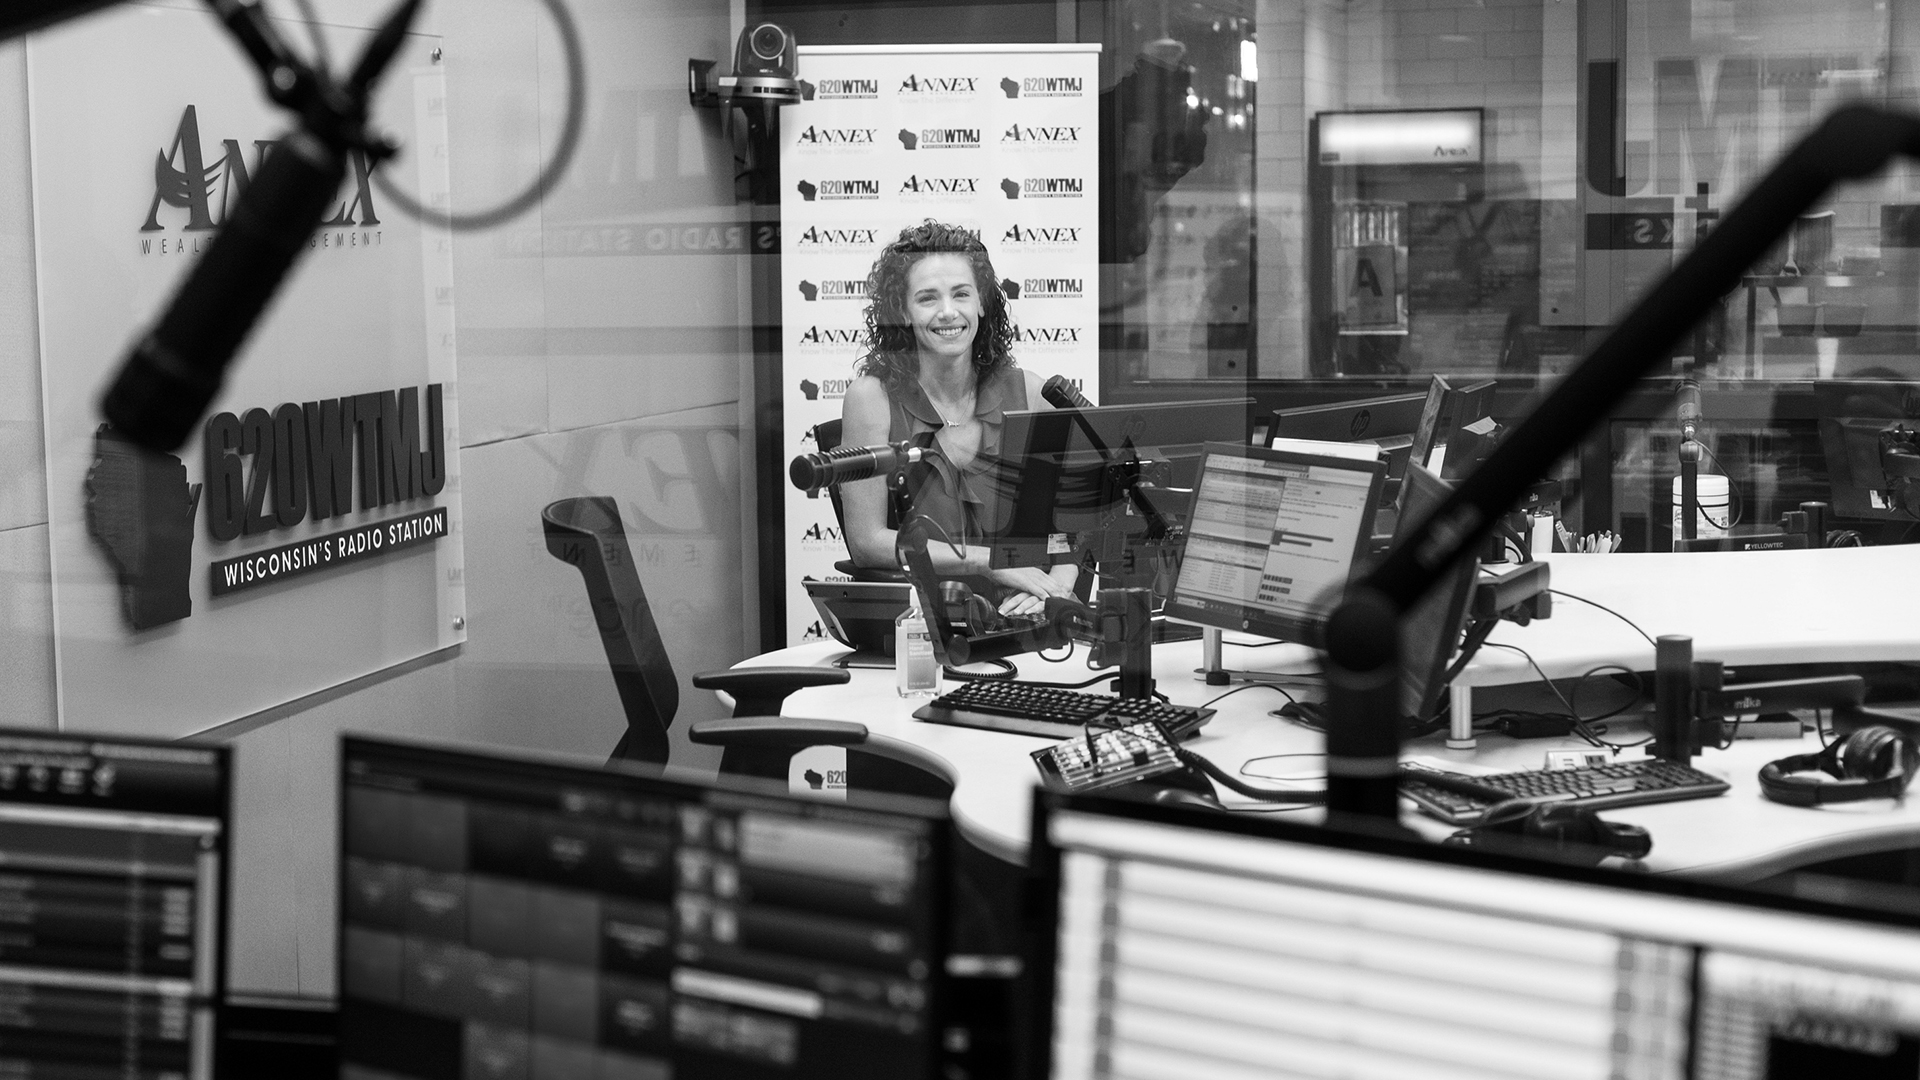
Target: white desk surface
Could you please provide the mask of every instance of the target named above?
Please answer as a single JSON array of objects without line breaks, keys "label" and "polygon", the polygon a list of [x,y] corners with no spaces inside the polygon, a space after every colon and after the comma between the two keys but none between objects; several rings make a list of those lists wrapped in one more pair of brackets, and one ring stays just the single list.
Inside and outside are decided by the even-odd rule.
[{"label": "white desk surface", "polygon": [[[1550,587],[1601,603],[1628,617],[1653,637],[1676,633],[1693,637],[1695,658],[1738,664],[1820,663],[1920,659],[1920,546],[1797,551],[1551,555]],[[1488,640],[1525,648],[1552,678],[1573,678],[1600,663],[1617,663],[1652,671],[1654,647],[1620,619],[1587,605],[1555,595],[1550,619],[1523,627],[1505,623]],[[1536,677],[1520,653],[1497,648],[1484,650],[1461,676],[1463,685],[1484,686],[1530,681]]]},{"label": "white desk surface", "polygon": [[[1913,612],[1920,594],[1920,548],[1877,548],[1832,551],[1582,556],[1554,557],[1552,586],[1614,607],[1652,634],[1687,633],[1695,638],[1695,657],[1739,664],[1920,659],[1920,621]],[[1812,735],[1799,740],[1739,740],[1729,751],[1707,750],[1693,764],[1732,783],[1732,791],[1715,798],[1606,811],[1607,818],[1647,827],[1655,842],[1647,866],[1748,880],[1819,859],[1904,845],[1920,837],[1920,804],[1880,800],[1806,810],[1769,802],[1760,795],[1756,774],[1767,760],[1819,749]],[[980,847],[1015,861],[1025,860],[1031,797],[1039,777],[1028,755],[1051,740],[914,721],[910,714],[921,702],[898,699],[890,671],[855,670],[849,685],[802,690],[787,700],[788,716],[858,720],[873,732],[914,744],[944,763],[955,786],[952,808],[957,825]],[[1270,687],[1242,689],[1214,706],[1220,713],[1188,747],[1259,785],[1320,784],[1320,735],[1269,714],[1286,700]],[[1551,619],[1527,627],[1503,626],[1493,638],[1523,646],[1554,678],[1573,677],[1604,661],[1651,671],[1653,647],[1612,615],[1556,596]],[[1585,746],[1575,739],[1516,740],[1485,734],[1474,751],[1448,751],[1439,735],[1408,743],[1406,754],[1503,769],[1539,768],[1546,750]],[[1157,687],[1177,704],[1200,705],[1224,692],[1198,680],[1199,642],[1155,646]],[[1477,687],[1536,680],[1525,659],[1507,650],[1487,648],[1466,674]],[[1279,645],[1263,648],[1227,647],[1228,667],[1295,671],[1312,661],[1303,647]],[[1077,653],[1066,663],[1048,664],[1031,655],[1014,658],[1025,679],[1074,683],[1089,676]],[[744,665],[829,663],[846,650],[822,641],[745,660]],[[1404,820],[1429,835],[1444,836],[1451,828],[1409,810]],[[1292,819],[1318,820],[1318,808],[1277,811]],[[1611,737],[1632,742],[1630,730],[1616,725]],[[1228,805],[1253,805],[1226,792]]]}]

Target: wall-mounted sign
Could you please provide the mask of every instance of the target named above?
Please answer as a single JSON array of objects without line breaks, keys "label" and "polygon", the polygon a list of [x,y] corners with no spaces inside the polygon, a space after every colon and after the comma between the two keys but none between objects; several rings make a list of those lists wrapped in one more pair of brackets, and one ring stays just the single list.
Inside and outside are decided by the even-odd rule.
[{"label": "wall-mounted sign", "polygon": [[[464,620],[450,242],[386,204],[366,160],[354,159],[334,205],[234,365],[201,430],[172,456],[142,452],[101,424],[97,399],[138,334],[153,321],[226,221],[292,121],[263,99],[257,75],[207,11],[132,5],[29,38],[27,52],[58,692],[63,727],[179,737],[270,708],[461,641]],[[446,192],[443,73],[430,58],[436,39],[409,37],[376,102],[376,124],[396,134],[408,152],[386,168],[429,203]],[[336,56],[356,55],[362,32],[335,28]]]},{"label": "wall-mounted sign", "polygon": [[1482,110],[1476,108],[1453,110],[1429,110],[1319,114],[1318,162],[1323,165],[1477,164],[1482,161]]}]

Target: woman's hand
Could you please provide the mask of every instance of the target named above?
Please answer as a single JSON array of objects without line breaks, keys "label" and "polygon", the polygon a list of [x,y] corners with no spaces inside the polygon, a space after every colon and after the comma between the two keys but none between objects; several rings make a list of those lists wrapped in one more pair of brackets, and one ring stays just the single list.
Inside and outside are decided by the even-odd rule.
[{"label": "woman's hand", "polygon": [[1037,614],[1044,610],[1047,597],[1069,595],[1069,589],[1044,569],[1030,566],[992,570],[988,576],[997,584],[1012,591],[999,605],[1000,613],[1006,615],[1028,615]]}]

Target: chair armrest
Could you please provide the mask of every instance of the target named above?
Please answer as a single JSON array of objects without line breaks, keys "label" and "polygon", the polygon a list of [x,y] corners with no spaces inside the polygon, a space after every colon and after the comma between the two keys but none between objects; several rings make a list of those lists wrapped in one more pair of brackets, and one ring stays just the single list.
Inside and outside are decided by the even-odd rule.
[{"label": "chair armrest", "polygon": [[712,719],[696,722],[688,727],[688,739],[696,744],[757,749],[781,749],[790,751],[817,745],[853,746],[865,743],[869,732],[864,724],[848,721],[816,719],[799,719],[770,716],[727,719]]},{"label": "chair armrest", "polygon": [[845,669],[814,667],[774,667],[770,666],[719,670],[696,673],[690,681],[697,688],[728,693],[735,701],[734,716],[778,716],[787,696],[800,689],[819,686],[845,684],[851,676]]}]

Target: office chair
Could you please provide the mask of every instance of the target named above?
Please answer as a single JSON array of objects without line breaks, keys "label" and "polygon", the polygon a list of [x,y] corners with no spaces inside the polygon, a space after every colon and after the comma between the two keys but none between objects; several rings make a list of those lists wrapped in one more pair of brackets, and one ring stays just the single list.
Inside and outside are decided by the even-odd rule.
[{"label": "office chair", "polygon": [[[954,788],[939,760],[912,744],[870,733],[865,725],[851,721],[786,718],[778,715],[786,696],[803,687],[848,683],[850,675],[845,669],[813,667],[761,667],[700,672],[690,680],[695,687],[728,693],[735,702],[733,718],[698,721],[687,729],[693,743],[723,747],[720,773],[785,782],[793,753],[816,744],[848,747],[848,789],[950,800]],[[581,572],[629,725],[612,758],[665,764],[668,754],[668,731],[678,706],[678,682],[637,574],[615,501],[603,495],[556,500],[541,513],[549,553]],[[956,951],[1009,955],[1016,944],[995,927],[1017,927],[1021,868],[1007,864],[960,838],[957,847],[960,928],[956,932]]]},{"label": "office chair", "polygon": [[[614,499],[592,496],[557,500],[542,511],[542,523],[549,553],[581,571],[627,721],[627,728],[611,758],[665,765],[668,757],[668,732],[678,707],[678,682],[635,566]],[[864,725],[846,721],[793,719],[778,716],[785,698],[797,689],[848,682],[846,670],[815,667],[763,667],[699,672],[691,680],[695,687],[728,693],[735,701],[733,719],[700,721],[687,730],[691,742],[722,747],[721,773],[785,781],[788,761],[796,751],[812,745],[849,746],[849,786],[946,800],[953,789],[930,756],[910,744],[868,733]]]},{"label": "office chair", "polygon": [[[910,579],[902,569],[863,567],[848,558],[836,561],[835,570],[855,581],[904,583]],[[812,431],[818,452],[824,453],[838,447],[842,440],[842,420],[836,418],[815,425]],[[827,489],[842,536],[846,535],[844,514],[839,487],[835,485]],[[898,527],[891,504],[888,511],[888,527]]]}]

